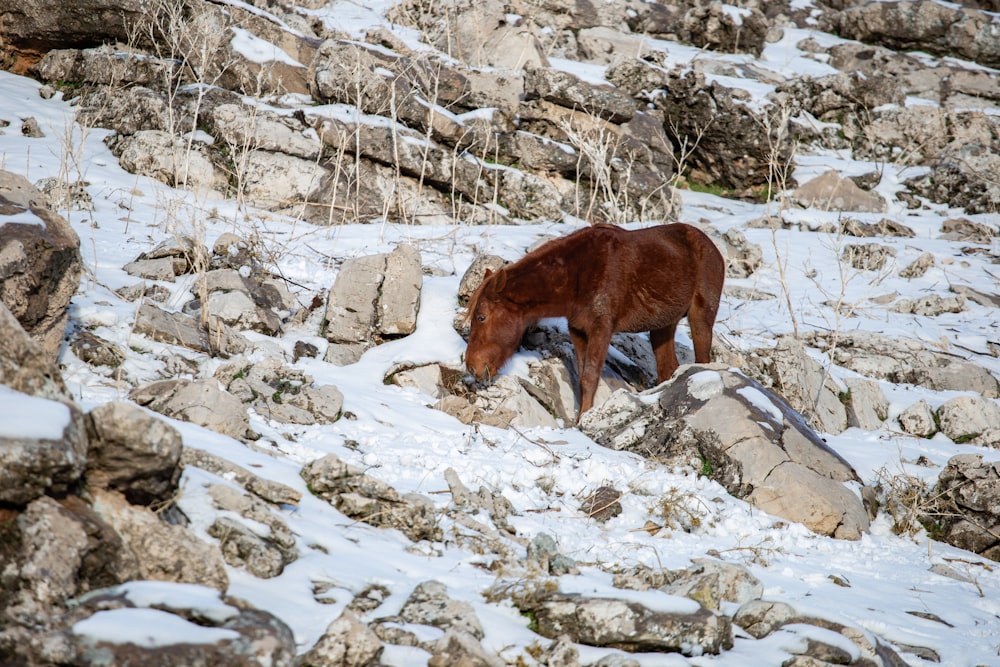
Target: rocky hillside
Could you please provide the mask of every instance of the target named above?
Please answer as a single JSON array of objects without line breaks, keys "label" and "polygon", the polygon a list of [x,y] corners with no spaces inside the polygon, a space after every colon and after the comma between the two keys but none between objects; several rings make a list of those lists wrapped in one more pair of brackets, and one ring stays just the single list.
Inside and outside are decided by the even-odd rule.
[{"label": "rocky hillside", "polygon": [[[606,665],[985,665],[997,660],[1000,592],[1000,356],[1000,6],[988,1],[653,3],[638,0],[384,3],[174,0],[24,0],[0,15],[0,355],[0,665]],[[696,364],[681,333],[681,370],[659,387],[647,336],[615,336],[594,407],[576,425],[576,367],[565,323],[545,320],[529,330],[505,371],[485,386],[463,376],[464,308],[484,276],[549,238],[588,224],[656,225],[680,220],[701,226],[726,256],[727,282],[710,364]]]}]

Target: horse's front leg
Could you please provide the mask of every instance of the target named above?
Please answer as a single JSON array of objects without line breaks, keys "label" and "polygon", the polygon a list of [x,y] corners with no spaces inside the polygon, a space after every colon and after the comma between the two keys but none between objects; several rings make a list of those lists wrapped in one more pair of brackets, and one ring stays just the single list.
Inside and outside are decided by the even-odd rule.
[{"label": "horse's front leg", "polygon": [[576,328],[571,325],[570,330],[572,339],[577,353],[580,389],[580,410],[577,417],[578,424],[581,415],[592,407],[598,384],[611,340],[611,331],[592,331],[588,332]]}]

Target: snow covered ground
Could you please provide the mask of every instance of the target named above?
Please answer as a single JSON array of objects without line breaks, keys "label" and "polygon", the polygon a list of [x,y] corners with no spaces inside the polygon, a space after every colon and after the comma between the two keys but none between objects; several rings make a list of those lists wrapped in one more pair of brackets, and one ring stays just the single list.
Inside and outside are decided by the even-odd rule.
[{"label": "snow covered ground", "polygon": [[[662,469],[634,455],[603,449],[574,429],[503,430],[467,426],[429,407],[431,397],[382,382],[387,370],[399,361],[459,364],[465,343],[453,329],[459,278],[478,252],[489,251],[514,260],[541,236],[570,232],[580,221],[513,227],[359,225],[325,229],[266,213],[238,210],[235,201],[183,192],[123,171],[102,141],[107,132],[74,127],[74,107],[59,98],[43,100],[34,81],[0,71],[0,119],[11,122],[0,134],[0,166],[36,180],[50,176],[85,180],[95,206],[94,212],[62,211],[80,235],[86,272],[71,311],[71,329],[89,329],[129,350],[123,373],[133,381],[160,379],[165,367],[149,353],[162,347],[130,333],[136,305],[121,300],[112,290],[136,282],[120,268],[164,239],[202,230],[209,246],[221,232],[256,233],[276,258],[276,266],[304,302],[334,282],[337,263],[346,258],[389,250],[403,240],[416,246],[432,275],[425,276],[417,333],[370,350],[354,366],[338,367],[310,358],[296,363],[318,383],[338,386],[350,417],[328,426],[285,426],[254,415],[250,425],[263,436],[257,449],[187,423],[175,423],[187,445],[204,449],[303,492],[302,503],[280,511],[298,538],[300,557],[276,578],[264,580],[230,567],[231,593],[279,616],[292,628],[301,651],[311,646],[354,595],[373,583],[387,587],[392,594],[370,617],[393,615],[419,582],[435,578],[473,605],[487,633],[483,644],[511,661],[540,639],[514,607],[487,603],[481,595],[497,576],[483,567],[490,560],[462,540],[462,527],[445,525],[445,543],[413,547],[403,535],[354,522],[308,492],[298,473],[303,464],[331,452],[402,491],[427,494],[442,508],[450,501],[443,472],[451,467],[472,490],[484,485],[513,503],[512,525],[528,539],[545,532],[555,538],[560,552],[578,561],[582,573],[563,577],[562,590],[600,593],[611,588],[609,569],[638,565],[679,569],[708,554],[745,565],[764,583],[765,597],[786,601],[799,611],[865,629],[889,642],[934,649],[946,666],[1000,664],[1000,572],[996,563],[920,536],[896,536],[883,515],[857,543],[830,539],[771,517],[728,495],[721,486],[690,471]],[[765,214],[766,207],[683,190],[683,221],[706,222],[722,232],[737,227],[764,250],[764,265],[752,278],[729,281],[782,297],[761,302],[724,297],[715,331],[741,346],[765,345],[776,335],[793,331],[777,266],[782,262],[799,331],[861,329],[920,339],[960,355],[988,351],[988,342],[997,343],[997,311],[968,302],[964,312],[924,318],[887,311],[868,299],[893,292],[909,297],[944,291],[952,283],[998,292],[997,269],[979,256],[958,254],[955,244],[938,239],[942,220],[963,214],[940,205],[913,211],[894,201],[887,216],[914,228],[915,238],[879,240],[897,250],[894,268],[874,282],[870,273],[845,272],[838,259],[844,239],[825,233],[748,228],[746,223]],[[955,394],[882,383],[891,403],[891,417],[879,432],[850,431],[824,437],[868,483],[903,472],[933,482],[950,456],[967,452],[1000,461],[1000,452],[954,443],[941,435],[923,441],[894,430],[892,417],[921,398],[936,407]],[[780,665],[800,635],[779,632],[761,641],[738,635],[734,649],[720,656],[637,655],[641,665]],[[63,354],[64,375],[76,400],[86,409],[125,396],[131,387],[82,363],[67,349]],[[202,535],[215,516],[204,485],[226,481],[190,466],[183,476],[180,506]],[[658,499],[671,494],[686,498],[700,525],[651,534],[641,529],[647,520],[658,521]],[[604,524],[588,519],[578,510],[581,498],[605,483],[625,491],[622,514]],[[798,157],[800,182],[830,167],[853,174],[876,168],[829,152]],[[314,326],[302,326],[275,340],[253,335],[258,359],[303,340],[326,347]],[[400,667],[424,665],[429,654],[415,648],[388,647],[382,661]],[[938,266],[908,282],[895,273],[926,250],[935,254]],[[790,41],[772,45],[765,57],[775,68],[803,62]],[[22,118],[35,116],[45,136],[25,139],[18,130]],[[905,174],[884,163],[883,191],[890,196]],[[842,299],[859,306],[851,317],[836,317],[825,301]],[[836,220],[838,214],[809,210],[796,214],[811,223]],[[1000,359],[978,353],[975,360],[1000,376]],[[584,665],[611,651],[579,646]],[[506,371],[519,372],[531,354],[521,351]],[[314,599],[314,586],[330,585],[324,604]],[[864,222],[878,222],[882,214],[851,214]],[[997,216],[964,216],[996,226]],[[933,664],[904,653],[911,664]]]}]

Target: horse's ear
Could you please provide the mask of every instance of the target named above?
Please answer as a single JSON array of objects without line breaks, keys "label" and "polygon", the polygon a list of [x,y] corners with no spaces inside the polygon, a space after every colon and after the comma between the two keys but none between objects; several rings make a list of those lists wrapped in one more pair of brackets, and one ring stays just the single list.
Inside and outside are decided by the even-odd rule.
[{"label": "horse's ear", "polygon": [[503,291],[506,285],[508,276],[506,271],[502,268],[497,272],[497,276],[491,287],[494,294],[498,294]]},{"label": "horse's ear", "polygon": [[486,268],[484,273],[483,280],[484,281],[490,277],[493,273],[492,269],[488,268]]}]

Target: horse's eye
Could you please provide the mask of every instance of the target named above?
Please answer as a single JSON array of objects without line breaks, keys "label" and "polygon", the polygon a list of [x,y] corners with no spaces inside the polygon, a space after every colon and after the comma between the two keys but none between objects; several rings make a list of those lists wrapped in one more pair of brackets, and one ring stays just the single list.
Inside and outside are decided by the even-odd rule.
[{"label": "horse's eye", "polygon": [[477,318],[478,322],[483,322],[486,320],[486,316],[481,314]]}]

